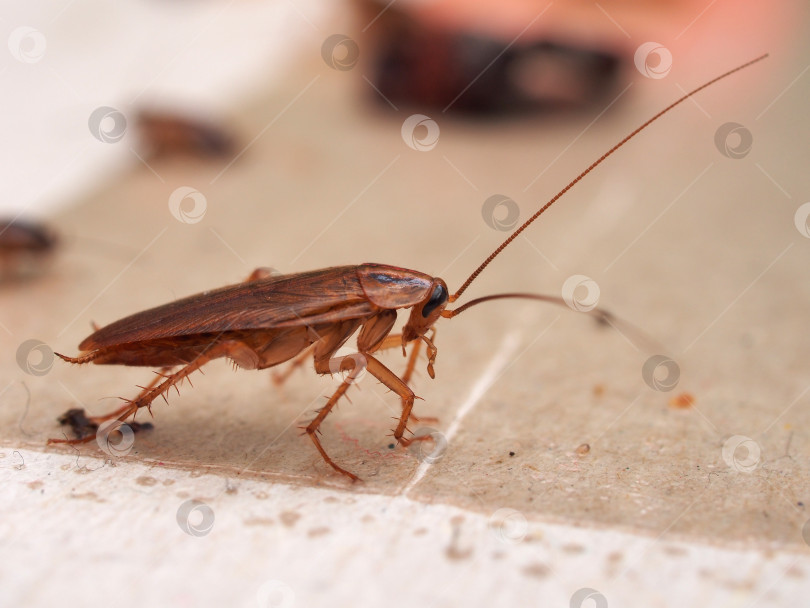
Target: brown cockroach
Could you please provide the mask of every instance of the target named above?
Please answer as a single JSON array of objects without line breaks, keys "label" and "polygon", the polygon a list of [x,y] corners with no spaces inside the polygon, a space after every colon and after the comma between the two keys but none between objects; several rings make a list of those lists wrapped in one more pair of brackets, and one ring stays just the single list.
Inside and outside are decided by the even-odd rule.
[{"label": "brown cockroach", "polygon": [[57,247],[58,239],[55,233],[49,228],[39,223],[24,221],[17,219],[0,219],[0,280],[18,280],[30,277],[41,273]]},{"label": "brown cockroach", "polygon": [[[588,173],[655,120],[702,89],[768,56],[763,55],[694,89],[638,127],[599,158],[529,218],[483,261],[452,296],[444,280],[416,271],[380,264],[335,267],[275,277],[266,269],[258,269],[244,282],[185,298],[126,317],[94,332],[80,343],[78,357],[59,356],[67,362],[159,367],[162,372],[134,398],[106,416],[88,417],[86,426],[114,419],[123,421],[143,407],[150,409],[153,400],[213,359],[226,357],[245,369],[265,369],[293,359],[293,367],[312,355],[317,374],[340,372],[349,374],[305,429],[324,460],[336,471],[356,481],[357,476],[339,466],[327,455],[318,438],[319,427],[363,368],[401,398],[402,412],[392,437],[405,446],[422,437],[404,437],[416,395],[408,385],[422,341],[427,346],[427,373],[433,378],[437,350],[427,333],[439,318],[451,318],[477,304],[498,299],[519,298],[564,304],[563,298],[525,293],[505,293],[476,298],[450,311],[446,306],[455,301],[506,246]],[[403,375],[399,377],[376,358],[377,351],[404,346],[416,340]],[[357,331],[357,354],[335,357],[337,351]],[[401,334],[391,334],[399,309],[411,309]],[[55,443],[79,443],[93,437],[51,440]],[[606,312],[595,308],[590,312],[602,320],[612,319]]]},{"label": "brown cockroach", "polygon": [[233,154],[235,146],[233,136],[218,125],[188,116],[159,110],[140,110],[136,116],[136,124],[142,145],[151,157],[167,157],[173,155],[181,155],[201,157],[223,157]]}]

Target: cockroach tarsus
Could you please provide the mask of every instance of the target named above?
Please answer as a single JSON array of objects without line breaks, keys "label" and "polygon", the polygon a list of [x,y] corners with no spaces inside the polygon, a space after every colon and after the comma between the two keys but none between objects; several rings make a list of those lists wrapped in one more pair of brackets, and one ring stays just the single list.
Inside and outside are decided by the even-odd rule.
[{"label": "cockroach tarsus", "polygon": [[[455,301],[506,246],[587,174],[648,125],[702,89],[768,56],[763,55],[694,89],[638,127],[599,158],[513,232],[451,295],[444,280],[417,271],[381,264],[336,267],[276,277],[265,269],[256,269],[245,282],[185,298],[126,317],[94,332],[79,344],[80,354],[74,358],[56,353],[67,362],[157,367],[162,369],[138,395],[107,415],[86,418],[90,425],[113,419],[124,421],[144,406],[151,411],[151,402],[210,361],[224,356],[245,369],[265,369],[290,360],[295,368],[312,355],[317,374],[345,373],[344,380],[304,429],[327,464],[353,481],[359,478],[337,464],[327,454],[318,437],[321,424],[364,369],[401,398],[401,414],[392,435],[397,443],[405,446],[431,435],[407,438],[405,434],[416,396],[408,385],[423,343],[427,350],[427,372],[433,379],[437,350],[433,342],[434,323],[440,318],[451,318],[480,303],[507,298],[529,299],[565,305],[563,298],[529,293],[504,293],[477,298],[451,310],[446,306]],[[394,373],[377,358],[378,352],[407,345],[415,341],[402,377]],[[410,309],[410,315],[400,334],[391,334],[399,309]],[[358,353],[336,357],[337,351],[355,333]],[[618,321],[600,308],[588,312],[599,320],[615,325]],[[52,439],[49,443],[77,443],[90,440],[93,436],[70,440]]]}]

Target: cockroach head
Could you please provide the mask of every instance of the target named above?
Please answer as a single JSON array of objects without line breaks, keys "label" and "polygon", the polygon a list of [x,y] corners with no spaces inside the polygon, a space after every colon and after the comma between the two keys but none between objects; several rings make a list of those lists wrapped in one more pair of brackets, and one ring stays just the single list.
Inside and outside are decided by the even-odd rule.
[{"label": "cockroach head", "polygon": [[419,338],[436,322],[447,305],[449,297],[449,293],[445,282],[439,278],[435,278],[428,295],[423,301],[413,306],[408,320],[402,331],[403,344]]}]

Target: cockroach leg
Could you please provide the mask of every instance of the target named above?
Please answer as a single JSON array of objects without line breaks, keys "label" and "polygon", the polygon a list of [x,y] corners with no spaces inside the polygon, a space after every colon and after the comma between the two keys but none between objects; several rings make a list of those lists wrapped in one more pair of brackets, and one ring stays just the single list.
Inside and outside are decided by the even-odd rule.
[{"label": "cockroach leg", "polygon": [[123,406],[107,414],[98,416],[87,416],[84,409],[79,408],[69,410],[58,419],[60,424],[70,426],[78,437],[72,440],[64,439],[51,439],[47,443],[65,443],[72,444],[86,442],[93,439],[98,428],[102,423],[112,419],[124,420],[131,414],[138,410],[136,406],[133,410],[133,404],[138,402],[153,388],[161,381],[172,368],[164,366],[154,377],[150,383],[146,385],[134,400],[127,400]]},{"label": "cockroach leg", "polygon": [[[407,385],[409,385],[421,350],[421,341],[414,341],[412,350],[409,356],[405,370],[400,379]],[[375,352],[402,345],[402,334],[393,334],[386,337],[374,351]],[[419,417],[412,413],[410,417],[414,422],[429,422],[434,423],[438,422],[438,418],[434,417]],[[404,399],[401,406],[405,407]],[[431,337],[435,336],[435,329],[434,332]]]},{"label": "cockroach leg", "polygon": [[[246,348],[244,344],[236,342],[223,342],[214,345],[178,371],[172,374],[165,374],[172,367],[164,367],[150,383],[144,387],[135,399],[126,402],[124,406],[106,415],[88,418],[91,422],[98,423],[113,419],[124,421],[143,407],[149,408],[154,399],[163,394],[194,372],[213,359],[224,356],[237,355]],[[49,444],[56,443],[77,444],[92,440],[94,436],[73,439],[48,439]],[[62,356],[67,360],[80,363],[86,361],[78,360]]]},{"label": "cockroach leg", "polygon": [[319,411],[316,417],[307,426],[305,430],[326,463],[338,472],[349,477],[353,481],[361,480],[355,475],[336,464],[328,455],[322,446],[317,436],[321,424],[340,398],[344,395],[349,387],[353,382],[355,378],[363,369],[356,365],[327,402]]},{"label": "cockroach leg", "polygon": [[433,339],[435,339],[436,329],[433,327],[430,338],[424,335],[421,336],[421,340],[424,341],[427,346],[428,362],[427,370],[431,379],[435,379],[434,364],[437,354],[437,349],[433,343]]}]

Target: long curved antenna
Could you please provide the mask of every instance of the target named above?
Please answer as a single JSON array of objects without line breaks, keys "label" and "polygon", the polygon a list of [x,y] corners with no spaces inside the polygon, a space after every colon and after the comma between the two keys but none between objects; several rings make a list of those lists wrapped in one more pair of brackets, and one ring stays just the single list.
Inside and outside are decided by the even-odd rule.
[{"label": "long curved antenna", "polygon": [[663,115],[695,94],[722,79],[766,58],[769,54],[764,54],[729,71],[715,78],[696,88],[662,110],[626,136],[594,162],[567,185],[518,228],[473,272],[456,292],[448,298],[450,302],[454,302],[492,261],[504,249],[523,231],[579,181],[632,138]]},{"label": "long curved antenna", "polygon": [[[665,352],[663,346],[640,329],[628,322],[618,318],[607,310],[600,308],[594,308],[583,312],[593,317],[601,324],[610,325],[636,347],[648,352]],[[502,293],[474,299],[452,310],[445,309],[440,313],[443,318],[451,318],[456,316],[469,308],[485,302],[501,299],[527,299],[545,302],[564,307],[570,308],[569,304],[561,297],[541,294],[519,293]]]}]

